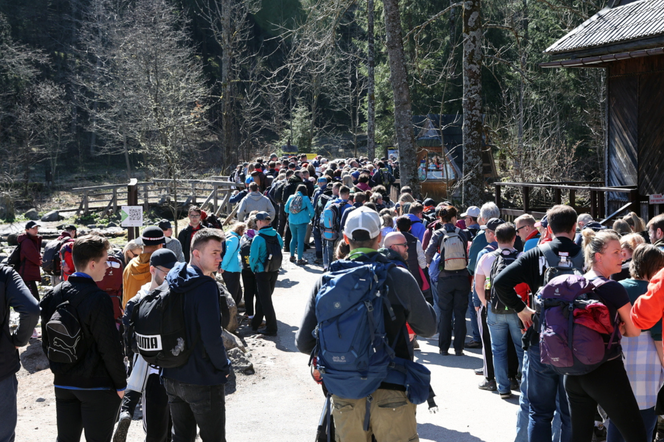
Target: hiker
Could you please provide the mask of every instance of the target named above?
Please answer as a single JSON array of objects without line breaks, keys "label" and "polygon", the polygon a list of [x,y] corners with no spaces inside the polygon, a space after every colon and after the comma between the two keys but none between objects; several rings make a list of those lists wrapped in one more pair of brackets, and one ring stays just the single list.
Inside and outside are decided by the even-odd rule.
[{"label": "hiker", "polygon": [[164,247],[174,252],[179,262],[184,262],[185,260],[184,254],[182,249],[182,245],[178,239],[172,237],[173,232],[173,228],[171,222],[165,219],[161,219],[157,225],[164,233],[165,239],[165,243]]},{"label": "hiker", "polygon": [[[371,440],[372,433],[380,442],[418,440],[416,420],[415,416],[416,406],[408,400],[404,385],[383,382],[365,397],[354,399],[332,395],[332,416],[334,420],[336,440],[344,442]],[[388,299],[395,317],[394,321],[388,312],[384,310],[384,321],[388,344],[394,351],[397,357],[412,361],[412,349],[409,344],[406,320],[416,333],[424,337],[433,335],[436,330],[435,314],[432,307],[427,304],[416,282],[406,269],[393,266],[387,272]],[[380,263],[389,264],[388,260],[376,251],[381,241],[379,216],[375,211],[361,206],[349,215],[343,235],[343,240],[349,245],[351,250],[348,257],[349,261],[366,262],[373,260]],[[295,339],[298,350],[304,353],[311,353],[316,344],[316,339],[312,334],[319,321],[316,316],[316,299],[323,284],[322,276],[313,288],[305,309],[305,313]],[[369,414],[367,430],[364,424],[367,410]],[[345,261],[339,261],[331,266],[334,270],[335,265]],[[353,385],[350,381],[348,387],[352,389]],[[327,382],[323,374],[323,383]]]},{"label": "hiker", "polygon": [[204,229],[197,232],[192,239],[190,263],[177,263],[166,277],[170,291],[177,291],[184,294],[184,312],[186,328],[186,336],[190,342],[196,342],[185,365],[173,368],[163,368],[162,380],[167,393],[173,426],[173,441],[195,442],[197,425],[202,442],[225,442],[225,386],[230,369],[230,363],[225,350],[221,333],[222,326],[219,299],[219,291],[213,275],[219,268],[225,238],[222,231],[215,229]]},{"label": "hiker", "polygon": [[[21,367],[18,348],[26,345],[30,339],[31,334],[39,319],[39,307],[38,303],[18,273],[9,266],[0,266],[0,282],[4,288],[0,293],[0,316],[3,320],[0,338],[0,441],[14,441],[17,421],[17,398],[18,382],[16,374]],[[19,314],[19,320],[18,327],[12,332],[10,328],[10,308]]]},{"label": "hiker", "polygon": [[540,236],[539,231],[535,228],[536,220],[531,214],[523,214],[514,220],[518,235],[524,244],[523,251],[525,252],[537,246]]},{"label": "hiker", "polygon": [[[658,391],[664,380],[662,338],[662,325],[661,320],[651,328],[643,331],[636,337],[624,337],[621,341],[625,368],[643,420],[647,435],[653,435],[657,420],[655,409]],[[631,278],[622,280],[620,284],[624,287],[632,303],[647,291],[649,281],[664,265],[664,253],[655,246],[643,244],[636,247],[629,265]],[[615,424],[611,420],[607,430],[607,442],[624,442],[622,435]]]},{"label": "hiker", "polygon": [[335,244],[339,237],[341,232],[340,228],[342,219],[345,211],[353,206],[348,202],[350,195],[350,190],[346,185],[339,187],[339,198],[329,201],[323,210],[321,218],[323,243],[323,260],[324,270],[328,269],[333,259],[334,250]]},{"label": "hiker", "polygon": [[[148,364],[143,360],[140,365],[145,366],[145,370],[139,370],[136,365],[141,354],[133,354],[133,367],[135,368],[130,377],[140,377],[138,384],[144,387],[140,391],[134,392],[128,388],[122,402],[120,415],[112,442],[126,442],[127,433],[132,420],[135,407],[130,402],[128,393],[137,393],[143,397],[143,424],[146,435],[146,442],[166,442],[170,440],[171,421],[167,394],[160,380],[161,369],[157,366]],[[122,319],[124,325],[126,347],[131,348],[130,336],[127,336],[134,308],[149,292],[158,288],[162,290],[166,289],[165,277],[178,261],[176,254],[171,250],[164,248],[156,251],[150,257],[150,267],[151,281],[142,286],[138,293],[127,302],[125,313]]]},{"label": "hiker", "polygon": [[275,214],[275,210],[269,198],[260,193],[258,184],[254,183],[250,183],[248,186],[250,192],[243,199],[240,203],[237,214],[237,217],[240,222],[244,222],[251,212],[255,210],[268,212],[272,219]]},{"label": "hiker", "polygon": [[[63,260],[61,252],[64,245],[67,244],[72,243],[76,237],[77,231],[76,225],[67,225],[60,234],[54,241],[54,252],[49,259],[52,261],[50,273],[53,275],[53,287],[63,281]],[[70,247],[67,262],[68,267],[71,268],[70,275],[74,271],[73,266],[73,262],[71,262],[71,247]],[[46,250],[51,243],[50,240],[44,250],[44,256],[42,260],[42,267],[46,272]]]},{"label": "hiker", "polygon": [[20,264],[17,271],[38,303],[40,299],[37,283],[41,281],[41,274],[40,270],[42,263],[41,250],[42,238],[39,234],[39,224],[34,221],[27,221],[24,233],[18,236],[17,241],[20,248]]},{"label": "hiker", "polygon": [[[571,441],[576,442],[592,440],[595,416],[595,410],[598,404],[607,413],[612,422],[619,430],[626,441],[647,441],[648,436],[622,360],[619,332],[616,343],[607,350],[607,361],[589,373],[582,375],[565,375],[565,387],[568,397],[572,427],[572,436]],[[596,288],[595,292],[609,309],[609,318],[615,318],[617,312],[621,322],[620,326],[622,335],[626,337],[640,336],[641,332],[633,323],[630,316],[631,304],[625,288],[617,282],[609,280],[611,274],[619,272],[622,264],[619,237],[615,232],[609,231],[595,233],[593,230],[583,229],[585,262],[589,270],[584,276],[591,281],[601,280],[605,282]]]},{"label": "hiker", "polygon": [[151,278],[149,270],[149,261],[151,254],[157,250],[162,248],[165,242],[165,238],[162,230],[156,226],[149,226],[144,229],[141,235],[140,240],[144,247],[142,253],[130,261],[123,270],[123,292],[122,307],[124,308],[126,304],[138,291],[144,284],[150,282]]},{"label": "hiker", "polygon": [[[299,265],[305,265],[308,263],[303,257],[306,236],[308,225],[314,215],[314,209],[308,194],[307,188],[304,184],[300,184],[297,188],[296,193],[288,198],[284,207],[285,212],[289,214],[288,218],[288,222],[292,237],[289,248],[290,252],[290,261],[295,262]],[[297,252],[297,263],[296,260],[296,250]]]},{"label": "hiker", "polygon": [[[283,241],[280,235],[270,225],[272,220],[268,212],[259,212],[255,215],[257,232],[252,242],[250,250],[250,267],[255,276],[257,293],[257,304],[255,314],[251,321],[251,330],[266,336],[276,336],[278,326],[275,312],[271,298],[275,288],[282,259],[281,249],[283,245]],[[265,328],[258,330],[264,318],[266,324]]]},{"label": "hiker", "polygon": [[[110,245],[108,240],[95,234],[76,238],[73,249],[73,259],[76,271],[70,278],[49,292],[40,303],[44,354],[48,355],[50,368],[54,375],[54,382],[57,418],[57,439],[61,441],[78,441],[84,429],[87,441],[110,441],[118,411],[126,386],[126,377],[120,336],[113,318],[113,307],[109,296],[94,283],[103,279]],[[69,311],[75,316],[83,337],[83,341],[77,341],[71,346],[56,345],[62,340],[58,335],[64,334],[48,327],[58,306],[65,301],[69,301]],[[63,362],[57,354],[64,355],[75,362]]]},{"label": "hiker", "polygon": [[622,261],[621,272],[611,275],[611,279],[619,282],[630,277],[630,267],[635,249],[640,245],[645,243],[644,237],[637,233],[631,233],[620,237],[621,251],[621,257]]},{"label": "hiker", "polygon": [[190,206],[188,210],[189,225],[178,234],[178,239],[182,245],[182,249],[185,261],[188,263],[190,259],[190,248],[192,239],[195,233],[204,228],[201,217],[202,215],[202,210],[197,206]]},{"label": "hiker", "polygon": [[664,250],[664,214],[661,214],[654,217],[648,222],[647,227],[650,243],[653,244],[663,250]]},{"label": "hiker", "polygon": [[224,282],[236,305],[240,305],[242,298],[242,287],[240,283],[242,266],[240,252],[241,240],[246,228],[246,223],[235,223],[232,227],[226,237],[225,246],[226,250],[221,265],[221,272]]},{"label": "hiker", "polygon": [[256,298],[256,279],[250,265],[250,255],[251,245],[257,232],[256,225],[255,213],[252,213],[247,221],[245,231],[240,241],[240,253],[242,268],[242,284],[244,292],[245,317],[250,320],[253,319],[255,310],[254,305],[254,301]]},{"label": "hiker", "polygon": [[314,215],[312,222],[312,229],[314,238],[315,250],[315,257],[314,264],[319,265],[323,263],[323,242],[320,223],[323,210],[328,201],[335,198],[332,187],[328,185],[328,178],[323,176],[318,178],[318,186],[314,193],[313,199]]}]

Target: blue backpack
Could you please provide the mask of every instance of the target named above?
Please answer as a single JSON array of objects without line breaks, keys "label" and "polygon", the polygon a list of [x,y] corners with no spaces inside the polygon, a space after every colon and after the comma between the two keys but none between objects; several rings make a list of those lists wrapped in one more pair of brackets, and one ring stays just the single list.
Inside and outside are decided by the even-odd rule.
[{"label": "blue backpack", "polygon": [[320,220],[320,225],[322,229],[322,238],[329,241],[334,241],[339,238],[341,217],[343,213],[343,207],[348,203],[344,202],[335,202],[328,205],[323,211]]},{"label": "blue backpack", "polygon": [[330,265],[330,272],[324,275],[322,285],[316,297],[315,310],[318,325],[313,333],[317,341],[314,353],[318,359],[318,368],[328,391],[343,398],[358,399],[368,396],[376,390],[388,375],[388,369],[395,356],[394,350],[388,345],[384,321],[384,313],[386,309],[392,319],[396,319],[387,295],[389,289],[386,282],[389,271],[395,264],[372,261],[367,262],[339,260]]}]

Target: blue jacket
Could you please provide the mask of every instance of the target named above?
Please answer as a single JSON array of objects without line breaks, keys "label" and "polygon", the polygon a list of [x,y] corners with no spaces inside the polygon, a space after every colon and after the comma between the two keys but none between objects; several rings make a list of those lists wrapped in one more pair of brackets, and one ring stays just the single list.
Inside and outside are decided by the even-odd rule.
[{"label": "blue jacket", "polygon": [[226,240],[226,251],[220,267],[226,272],[238,273],[242,271],[240,252],[240,236],[234,232],[230,232]]},{"label": "blue jacket", "polygon": [[272,236],[277,236],[280,245],[283,249],[283,241],[280,235],[272,227],[268,226],[261,229],[257,232],[252,242],[250,250],[250,267],[253,273],[259,273],[264,271],[264,264],[267,260],[267,250],[265,240],[259,235]]},{"label": "blue jacket", "polygon": [[426,227],[422,219],[413,214],[406,215],[409,217],[412,223],[410,233],[418,238],[422,242],[424,234],[426,231]]},{"label": "blue jacket", "polygon": [[[313,218],[314,214],[314,209],[310,199],[307,195],[304,195],[300,192],[296,192],[295,194],[290,196],[287,201],[284,208],[285,212],[289,214],[288,220],[289,224],[297,225],[298,224],[307,224]],[[290,212],[290,206],[292,202],[297,195],[302,196],[303,203],[300,211],[296,214]]]},{"label": "blue jacket", "polygon": [[468,269],[472,276],[474,275],[476,266],[478,261],[478,255],[481,250],[488,245],[484,231],[482,230],[477,234],[473,240],[470,248],[469,255]]},{"label": "blue jacket", "polygon": [[203,274],[201,270],[194,266],[184,263],[177,263],[166,277],[170,290],[176,292],[185,293],[184,308],[187,337],[191,343],[198,339],[186,364],[180,367],[163,369],[163,377],[184,383],[199,385],[214,385],[225,384],[231,368],[231,363],[227,356],[222,337],[221,315],[219,304],[219,289],[214,279]]}]

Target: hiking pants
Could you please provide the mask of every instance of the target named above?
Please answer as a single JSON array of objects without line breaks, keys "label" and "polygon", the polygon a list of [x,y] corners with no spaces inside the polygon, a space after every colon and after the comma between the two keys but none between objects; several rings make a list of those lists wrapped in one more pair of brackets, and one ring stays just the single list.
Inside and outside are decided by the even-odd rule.
[{"label": "hiking pants", "polygon": [[89,442],[110,442],[113,434],[113,429],[116,422],[121,400],[115,390],[72,390],[55,387],[58,442],[79,442],[83,429],[85,433],[85,439]]},{"label": "hiking pants", "polygon": [[242,281],[244,289],[245,311],[247,316],[253,316],[255,311],[254,306],[254,299],[256,295],[256,279],[254,273],[249,269],[242,269]]},{"label": "hiking pants", "polygon": [[323,246],[321,234],[320,230],[317,226],[312,229],[313,231],[314,242],[315,248],[315,253],[316,259],[322,259],[323,257]]},{"label": "hiking pants", "polygon": [[169,442],[172,426],[167,393],[161,381],[159,374],[154,373],[149,375],[145,387],[142,404],[143,410],[143,427],[146,434],[145,442]]},{"label": "hiking pants", "polygon": [[478,314],[478,325],[480,330],[481,336],[484,376],[490,381],[495,379],[492,348],[491,343],[490,331],[487,322],[487,307],[481,305]]},{"label": "hiking pants", "polygon": [[452,340],[452,329],[454,328],[454,351],[459,352],[464,349],[466,330],[465,316],[468,305],[468,293],[470,290],[470,284],[467,271],[462,271],[458,275],[450,276],[439,276],[438,282],[439,300],[439,305],[441,312],[440,320],[438,325],[439,337],[439,349],[445,351],[449,350]]},{"label": "hiking pants", "polygon": [[626,442],[640,442],[649,441],[652,435],[648,436],[621,357],[618,357],[604,363],[588,374],[576,376],[565,376],[565,386],[568,396],[572,426],[572,442],[586,442],[592,439],[595,416],[597,405],[601,406],[618,429]]},{"label": "hiking pants", "polygon": [[257,330],[265,316],[266,328],[266,332],[271,333],[278,330],[276,315],[272,301],[272,295],[275,288],[278,275],[278,271],[272,272],[261,272],[255,274],[257,291],[257,299],[256,312],[251,322],[251,326],[253,330]]},{"label": "hiking pants", "polygon": [[324,246],[323,255],[323,260],[324,270],[328,270],[331,264],[334,260],[334,251],[335,241],[330,241],[323,238],[323,248]]},{"label": "hiking pants", "polygon": [[168,396],[168,400],[173,426],[173,442],[194,442],[196,438],[196,427],[199,426],[201,442],[226,442],[225,433],[225,389],[224,384],[214,385],[201,385],[187,384],[167,378],[163,378],[164,387]]},{"label": "hiking pants", "polygon": [[242,297],[242,288],[240,282],[241,276],[241,272],[231,272],[223,271],[222,276],[224,282],[236,305],[240,304]]},{"label": "hiking pants", "polygon": [[285,211],[285,203],[283,203],[278,205],[278,227],[277,231],[279,235],[283,237],[285,228],[286,227],[287,219],[288,216]]},{"label": "hiking pants", "polygon": [[15,429],[17,422],[17,395],[18,383],[15,373],[0,381],[0,442],[14,442],[15,438]]},{"label": "hiking pants", "polygon": [[25,281],[25,283],[28,288],[37,301],[38,302],[40,301],[40,297],[39,292],[37,285],[37,281]]},{"label": "hiking pants", "polygon": [[290,252],[292,257],[297,250],[297,257],[299,260],[303,259],[304,247],[305,243],[305,239],[307,231],[308,223],[302,223],[300,224],[289,224],[290,229],[292,237],[290,243]]}]

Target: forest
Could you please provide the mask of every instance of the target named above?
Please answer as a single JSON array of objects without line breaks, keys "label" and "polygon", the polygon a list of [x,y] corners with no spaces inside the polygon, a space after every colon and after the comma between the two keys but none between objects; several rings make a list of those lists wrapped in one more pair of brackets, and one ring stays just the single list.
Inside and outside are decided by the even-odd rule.
[{"label": "forest", "polygon": [[[74,173],[120,171],[119,178],[137,176],[189,177],[195,174],[228,172],[237,162],[274,151],[291,142],[302,151],[332,156],[365,155],[371,158],[383,156],[388,147],[400,146],[404,169],[409,169],[405,138],[412,139],[410,122],[403,123],[404,115],[442,114],[463,116],[465,45],[476,45],[478,127],[496,159],[499,175],[513,180],[602,179],[605,120],[605,77],[602,69],[542,69],[539,64],[549,60],[543,50],[605,6],[606,0],[324,0],[36,0],[29,2],[0,0],[0,150],[5,160],[0,165],[0,191],[16,190],[35,182],[67,183]],[[392,54],[402,54],[400,67]],[[476,30],[466,32],[471,21]]]}]

